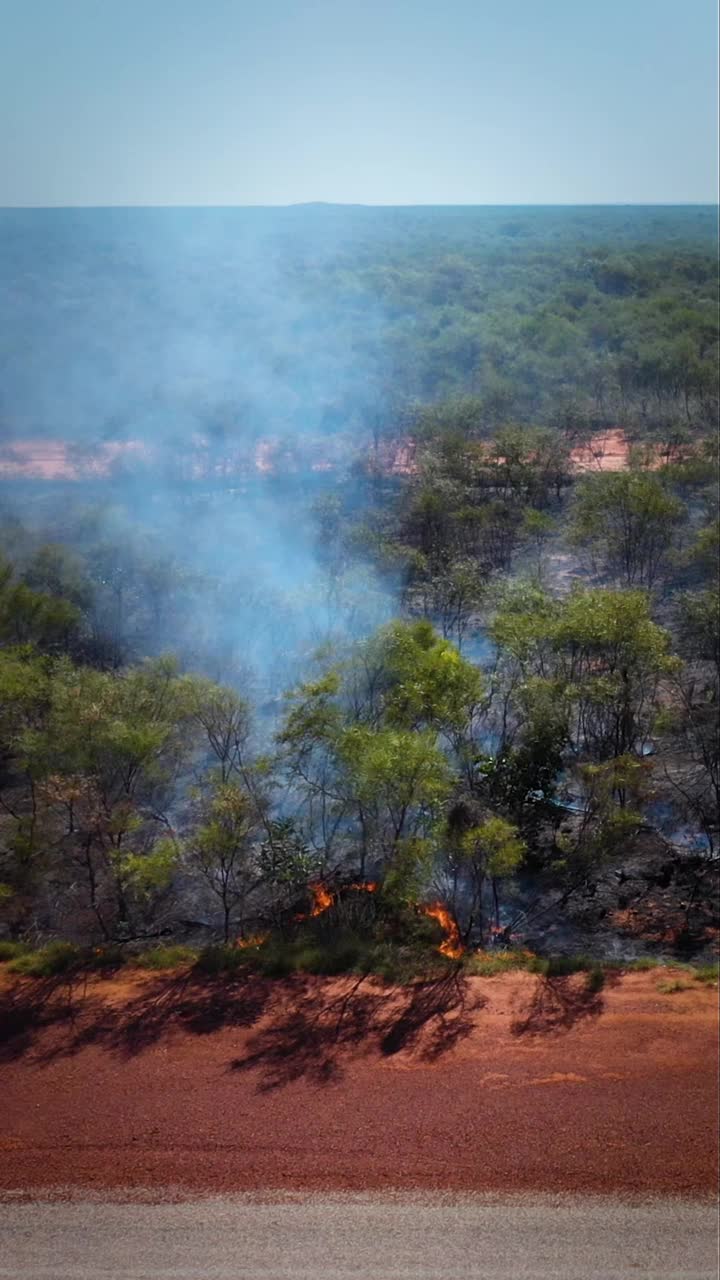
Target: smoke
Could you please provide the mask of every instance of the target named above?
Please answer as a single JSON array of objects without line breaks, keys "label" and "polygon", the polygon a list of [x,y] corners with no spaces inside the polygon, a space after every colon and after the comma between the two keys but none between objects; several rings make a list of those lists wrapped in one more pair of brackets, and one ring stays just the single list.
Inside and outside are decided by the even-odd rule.
[{"label": "smoke", "polygon": [[366,570],[344,566],[330,576],[318,561],[314,500],[333,491],[344,501],[353,490],[348,464],[368,438],[369,412],[378,413],[384,379],[382,345],[387,319],[376,296],[327,285],[344,253],[358,254],[356,223],[297,210],[44,210],[3,212],[5,250],[0,275],[4,321],[0,330],[0,410],[4,442],[42,438],[65,443],[66,473],[76,466],[84,481],[61,480],[24,491],[19,514],[37,526],[37,538],[52,538],[78,548],[93,568],[100,624],[126,641],[132,658],[171,648],[186,664],[218,678],[251,684],[260,700],[274,698],[306,669],[317,646],[365,632],[393,613],[393,593]]}]

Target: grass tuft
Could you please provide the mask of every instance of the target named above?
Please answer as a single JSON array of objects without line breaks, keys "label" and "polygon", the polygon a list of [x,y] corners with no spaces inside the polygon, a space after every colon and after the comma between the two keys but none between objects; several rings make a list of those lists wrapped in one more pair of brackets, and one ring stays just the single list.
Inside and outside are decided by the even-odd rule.
[{"label": "grass tuft", "polygon": [[471,975],[489,977],[512,971],[525,970],[531,969],[537,958],[528,951],[499,950],[497,951],[478,951],[467,955],[464,959],[463,965],[465,972]]},{"label": "grass tuft", "polygon": [[24,976],[41,977],[49,977],[71,972],[79,967],[84,954],[79,947],[67,942],[54,941],[37,950],[24,952],[11,959],[8,967],[10,971]]},{"label": "grass tuft", "polygon": [[561,955],[546,957],[535,957],[530,966],[532,972],[539,973],[549,978],[567,976],[580,972],[587,972],[597,967],[597,962],[590,957],[584,956],[570,956]]},{"label": "grass tuft", "polygon": [[695,980],[703,984],[710,985],[716,985],[720,980],[720,966],[717,964],[702,966],[696,969],[693,975]]},{"label": "grass tuft", "polygon": [[657,985],[657,990],[662,994],[672,994],[692,989],[690,983],[678,977],[674,979],[665,979],[660,981]]},{"label": "grass tuft", "polygon": [[604,988],[605,982],[605,973],[602,964],[596,963],[587,971],[585,984],[587,992],[594,993],[598,993]]},{"label": "grass tuft", "polygon": [[26,953],[29,949],[27,944],[21,942],[4,939],[0,941],[0,963],[13,960]]},{"label": "grass tuft", "polygon": [[249,950],[243,950],[233,946],[216,944],[207,946],[201,950],[196,959],[195,967],[198,971],[211,976],[231,973],[248,966],[250,955]]},{"label": "grass tuft", "polygon": [[131,963],[137,968],[153,970],[168,970],[181,967],[197,961],[198,955],[197,951],[190,947],[182,945],[160,945],[142,952],[132,958]]}]

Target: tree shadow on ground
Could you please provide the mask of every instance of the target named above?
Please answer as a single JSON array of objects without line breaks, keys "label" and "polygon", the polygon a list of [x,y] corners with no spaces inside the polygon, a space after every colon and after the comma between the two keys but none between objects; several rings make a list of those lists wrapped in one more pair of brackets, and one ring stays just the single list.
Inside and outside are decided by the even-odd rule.
[{"label": "tree shadow on ground", "polygon": [[272,1022],[260,1029],[251,1039],[244,1055],[231,1061],[231,1071],[261,1071],[259,1090],[266,1093],[303,1078],[322,1085],[339,1081],[350,1052],[388,1056],[404,1051],[425,1062],[435,1061],[473,1031],[473,1014],[486,1005],[486,998],[471,992],[467,980],[458,971],[432,981],[414,983],[405,988],[387,993],[363,976],[345,980],[341,991],[330,996],[324,985],[297,979],[292,984],[287,1001],[277,1010]]},{"label": "tree shadow on ground", "polygon": [[0,995],[0,1063],[9,1063],[22,1057],[31,1051],[38,1036],[58,1023],[73,1026],[75,1014],[75,1003],[73,997],[73,984],[66,979],[49,978],[34,982],[22,982]]},{"label": "tree shadow on ground", "polygon": [[[176,1033],[204,1036],[231,1027],[249,1031],[242,1054],[229,1064],[232,1071],[258,1072],[258,1090],[267,1092],[303,1078],[324,1085],[339,1080],[351,1056],[372,1055],[388,1058],[403,1052],[419,1062],[434,1063],[469,1036],[477,1024],[477,1014],[488,1001],[458,968],[436,978],[389,989],[367,976],[326,979],[301,973],[275,980],[251,972],[214,978],[191,971],[158,976],[145,982],[137,993],[116,1002],[103,998],[80,976],[20,982],[0,995],[0,1064],[26,1057],[39,1067],[94,1045],[129,1059]],[[589,988],[584,975],[539,977],[528,1007],[512,1022],[511,1031],[518,1038],[565,1032],[581,1022],[599,1017],[605,1008],[602,993]],[[608,974],[605,982],[620,980]]]},{"label": "tree shadow on ground", "polygon": [[549,976],[540,977],[529,1005],[511,1025],[511,1033],[517,1037],[544,1035],[568,1031],[582,1021],[599,1017],[606,1008],[602,992],[594,990],[588,986],[584,974],[578,982],[578,975]]},{"label": "tree shadow on ground", "polygon": [[[136,996],[120,1004],[107,1003],[92,992],[82,978],[72,982],[49,979],[41,984],[22,984],[5,994],[0,1001],[0,1061],[11,1061],[30,1054],[37,1065],[44,1065],[59,1058],[71,1056],[90,1045],[98,1045],[128,1058],[137,1055],[174,1031],[206,1036],[225,1027],[251,1026],[264,1012],[272,984],[267,980],[250,975],[229,979],[213,979],[190,972],[157,977]],[[42,1045],[36,1044],[42,1035]]]}]

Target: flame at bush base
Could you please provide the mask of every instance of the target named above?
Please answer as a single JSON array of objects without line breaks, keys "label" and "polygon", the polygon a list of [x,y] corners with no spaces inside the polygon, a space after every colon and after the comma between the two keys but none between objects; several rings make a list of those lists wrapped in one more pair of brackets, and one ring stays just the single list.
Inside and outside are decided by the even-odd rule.
[{"label": "flame at bush base", "polygon": [[335,896],[322,884],[317,884],[312,887],[313,900],[314,899],[312,908],[309,914],[311,918],[317,917],[332,906],[335,900]]},{"label": "flame at bush base", "polygon": [[[319,916],[333,906],[336,900],[336,894],[332,892],[323,883],[318,883],[310,887],[313,898],[313,905],[309,913],[300,913],[293,918],[298,922]],[[378,882],[355,882],[348,886],[350,890],[374,893],[379,887]]]},{"label": "flame at bush base", "polygon": [[293,917],[295,922],[301,922],[310,918],[314,918],[322,914],[334,904],[335,899],[335,895],[329,891],[325,885],[319,883],[309,887],[313,898],[313,904],[311,910],[305,913],[299,913]]},{"label": "flame at bush base", "polygon": [[463,953],[464,948],[461,942],[458,926],[449,910],[440,903],[435,903],[425,905],[420,908],[424,914],[436,920],[440,924],[446,935],[445,939],[438,947],[440,953],[451,959],[458,959]]},{"label": "flame at bush base", "polygon": [[268,932],[248,936],[247,938],[237,938],[235,945],[237,949],[246,949],[254,947],[258,947],[268,940],[270,935]]}]

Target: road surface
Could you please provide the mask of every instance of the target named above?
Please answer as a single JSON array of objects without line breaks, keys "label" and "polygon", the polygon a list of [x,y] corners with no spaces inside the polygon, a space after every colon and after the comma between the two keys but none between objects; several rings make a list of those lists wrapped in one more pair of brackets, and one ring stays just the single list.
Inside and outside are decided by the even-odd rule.
[{"label": "road surface", "polygon": [[210,1198],[173,1203],[113,1202],[103,1199],[0,1204],[0,1277],[17,1280],[409,1280],[664,1280],[714,1280],[717,1275],[717,1216],[709,1203],[666,1199],[635,1201],[605,1198],[474,1196],[384,1193],[378,1194],[276,1194]]}]

